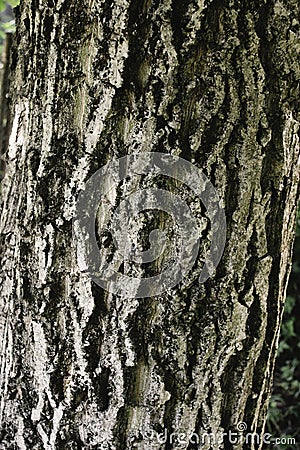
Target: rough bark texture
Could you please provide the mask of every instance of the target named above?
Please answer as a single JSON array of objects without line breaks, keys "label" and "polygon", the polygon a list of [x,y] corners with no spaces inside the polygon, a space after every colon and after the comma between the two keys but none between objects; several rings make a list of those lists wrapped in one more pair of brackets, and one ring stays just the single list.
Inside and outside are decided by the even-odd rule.
[{"label": "rough bark texture", "polygon": [[[191,444],[159,443],[151,441],[151,432],[220,433],[235,429],[242,420],[252,432],[263,433],[291,255],[299,175],[299,3],[295,0],[248,1],[92,0],[84,4],[70,0],[52,2],[24,0],[17,14],[17,33],[12,58],[12,130],[6,160],[6,176],[2,183],[1,263],[1,449],[107,449],[196,448]],[[72,222],[76,199],[85,179],[113,157],[120,157],[133,152],[159,151],[179,155],[201,168],[215,185],[225,206],[228,224],[226,248],[215,277],[202,284],[192,277],[160,297],[132,299],[106,293],[80,271],[72,238]],[[242,449],[242,443],[235,446],[225,439],[223,444],[204,444],[203,449]],[[253,443],[244,448],[258,448]]]}]

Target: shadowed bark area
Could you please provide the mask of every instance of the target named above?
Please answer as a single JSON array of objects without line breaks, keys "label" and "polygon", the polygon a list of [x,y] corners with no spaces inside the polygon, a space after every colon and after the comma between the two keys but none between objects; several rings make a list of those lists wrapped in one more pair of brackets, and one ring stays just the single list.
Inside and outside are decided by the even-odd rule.
[{"label": "shadowed bark area", "polygon": [[[12,56],[12,128],[6,160],[6,175],[1,186],[1,356],[0,374],[1,396],[1,449],[156,449],[199,448],[189,440],[189,435],[225,436],[222,442],[204,441],[201,449],[252,449],[262,447],[252,443],[234,445],[228,438],[228,431],[236,432],[239,422],[245,422],[249,432],[263,434],[291,256],[299,183],[299,5],[297,1],[206,1],[97,0],[81,5],[72,0],[61,0],[56,3],[24,0],[17,14],[17,30]],[[79,267],[77,250],[71,238],[76,199],[88,177],[112,159],[133,153],[160,152],[181,156],[201,168],[217,189],[227,216],[227,238],[224,254],[214,276],[203,284],[198,281],[210,234],[209,223],[202,228],[199,260],[183,282],[160,296],[137,299],[105,292]],[[145,242],[153,227],[172,230],[171,218],[155,212],[146,212],[131,231]],[[148,178],[128,179],[115,192],[114,209],[132,188],[153,186]],[[138,268],[143,276],[162,270],[172,249],[168,248],[156,264]],[[155,184],[188,197],[184,188],[161,177]],[[112,239],[98,239],[102,254],[113,250]],[[199,202],[190,200],[198,220],[206,214]],[[126,262],[118,268],[133,274],[137,267]],[[184,434],[184,443],[178,442],[180,432]]]}]

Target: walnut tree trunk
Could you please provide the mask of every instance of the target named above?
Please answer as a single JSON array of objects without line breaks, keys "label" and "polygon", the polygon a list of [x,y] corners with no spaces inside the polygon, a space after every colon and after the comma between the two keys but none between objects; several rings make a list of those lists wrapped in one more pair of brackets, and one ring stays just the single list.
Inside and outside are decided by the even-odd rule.
[{"label": "walnut tree trunk", "polygon": [[[11,133],[6,158],[6,175],[2,182],[0,339],[1,345],[0,449],[99,449],[103,450],[197,448],[193,443],[156,442],[154,438],[159,433],[218,434],[236,429],[239,422],[245,422],[249,432],[263,434],[290,263],[298,196],[299,166],[299,3],[295,0],[246,1],[198,0],[91,0],[85,3],[72,0],[44,1],[23,0],[17,12],[17,31],[11,59]],[[226,248],[215,275],[203,284],[197,281],[182,283],[160,296],[134,299],[107,293],[79,268],[72,238],[72,224],[76,199],[86,179],[110,160],[134,152],[164,152],[181,156],[203,170],[215,186],[225,207],[227,222]],[[223,443],[204,443],[203,449],[259,448],[254,444],[233,444],[225,437]],[[166,216],[154,219],[170,225]]]}]

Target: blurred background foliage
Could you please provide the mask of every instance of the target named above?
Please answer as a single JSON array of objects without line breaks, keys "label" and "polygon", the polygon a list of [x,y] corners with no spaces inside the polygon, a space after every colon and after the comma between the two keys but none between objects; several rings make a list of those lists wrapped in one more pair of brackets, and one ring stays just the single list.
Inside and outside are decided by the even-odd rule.
[{"label": "blurred background foliage", "polygon": [[[3,178],[5,173],[5,166],[4,155],[8,146],[9,126],[10,126],[9,119],[9,99],[8,95],[9,85],[9,63],[13,32],[15,31],[15,24],[13,7],[18,5],[19,0],[13,0],[8,3],[6,3],[0,0],[0,53],[1,57],[0,62],[0,182]],[[0,193],[1,191],[1,184],[0,186]]]},{"label": "blurred background foliage", "polygon": [[[298,213],[296,237],[294,248],[293,263],[284,313],[275,372],[273,396],[272,394],[268,415],[266,431],[272,434],[273,437],[294,437],[296,440],[296,445],[283,444],[278,446],[273,445],[269,448],[283,450],[300,450],[300,319],[300,207]],[[7,2],[0,0],[0,51],[2,55],[3,45],[7,33],[13,33],[15,28],[13,8],[18,5],[20,0],[11,0]]]},{"label": "blurred background foliage", "polygon": [[19,0],[12,0],[8,2],[6,2],[2,0],[0,0],[0,51],[2,56],[3,44],[7,33],[13,33],[15,29],[15,24],[13,8],[19,4]]}]

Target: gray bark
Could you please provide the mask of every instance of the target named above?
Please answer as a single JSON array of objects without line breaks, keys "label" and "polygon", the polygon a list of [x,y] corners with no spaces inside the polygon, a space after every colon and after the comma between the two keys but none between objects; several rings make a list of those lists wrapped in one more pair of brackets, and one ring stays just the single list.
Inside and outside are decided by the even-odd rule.
[{"label": "gray bark", "polygon": [[[249,432],[263,434],[291,256],[299,183],[299,2],[291,0],[246,2],[220,1],[90,1],[84,5],[74,1],[38,2],[24,0],[17,14],[17,31],[12,57],[12,128],[6,160],[6,175],[2,183],[1,260],[1,449],[179,449],[178,443],[157,444],[152,433],[215,434],[236,430],[238,422],[246,422]],[[215,186],[227,213],[227,236],[225,252],[214,276],[202,285],[194,275],[160,296],[137,299],[111,294],[98,287],[80,268],[71,234],[76,200],[85,180],[112,158],[119,158],[133,152],[165,152],[183,157],[202,169]],[[242,449],[244,444],[232,445],[225,437],[223,444],[205,443],[203,449]],[[152,215],[151,222],[170,229],[169,218]],[[202,235],[202,251],[208,245],[207,229]],[[180,448],[195,448],[189,442]],[[243,448],[258,448],[252,443]],[[143,269],[146,275],[153,267]]]}]

